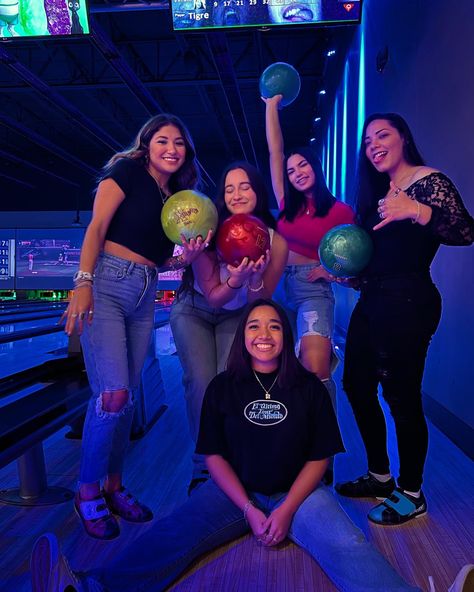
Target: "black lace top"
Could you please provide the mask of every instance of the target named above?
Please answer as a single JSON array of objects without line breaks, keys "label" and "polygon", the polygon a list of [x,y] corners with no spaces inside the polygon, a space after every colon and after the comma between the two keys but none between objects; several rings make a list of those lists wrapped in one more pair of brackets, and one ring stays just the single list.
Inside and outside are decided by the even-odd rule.
[{"label": "black lace top", "polygon": [[371,209],[363,224],[374,243],[374,254],[363,275],[368,276],[382,276],[415,272],[427,272],[440,244],[453,245],[471,245],[474,240],[474,220],[467,211],[459,193],[450,179],[441,172],[433,172],[415,182],[405,191],[410,197],[432,208],[432,215],[429,223],[425,226],[414,224],[409,220],[393,222],[375,232],[371,229],[380,221],[376,203]]}]

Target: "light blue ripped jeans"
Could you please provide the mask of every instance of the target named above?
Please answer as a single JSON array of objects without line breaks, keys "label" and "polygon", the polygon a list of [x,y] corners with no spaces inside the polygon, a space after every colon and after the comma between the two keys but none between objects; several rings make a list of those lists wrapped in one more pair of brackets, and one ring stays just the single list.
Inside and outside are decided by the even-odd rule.
[{"label": "light blue ripped jeans", "polygon": [[[87,411],[82,442],[82,453],[79,479],[81,483],[95,483],[109,474],[121,474],[133,417],[133,403],[132,392],[139,387],[142,366],[146,357],[154,321],[154,305],[157,275],[156,268],[128,261],[102,252],[95,267],[93,288],[94,306],[94,319],[90,326],[86,324],[81,340],[92,396]],[[102,392],[129,390],[129,400],[119,412],[105,412],[102,406]]]},{"label": "light blue ripped jeans", "polygon": [[[88,592],[158,592],[164,590],[200,555],[249,532],[249,528],[241,511],[214,482],[211,478],[195,491],[182,506],[166,517],[155,522],[147,532],[123,549],[113,563],[80,576]],[[320,486],[307,497],[294,514],[288,533],[288,538],[308,552],[319,564],[338,589],[343,592],[421,592],[419,588],[412,586],[403,580],[390,564],[366,539],[344,512],[329,489],[324,486]],[[250,493],[249,497],[267,516],[286,499],[286,493],[278,493],[270,496],[259,493]],[[269,548],[265,552],[271,553],[273,549]]]},{"label": "light blue ripped jeans", "polygon": [[[334,330],[334,313],[335,301],[332,284],[323,280],[311,282],[307,279],[310,272],[321,265],[318,263],[303,265],[287,265],[273,297],[278,302],[285,308],[293,328],[296,345],[296,355],[299,356],[302,337],[306,335],[318,335],[332,339]],[[336,386],[331,376],[322,382],[328,391],[335,410],[336,410]]]}]

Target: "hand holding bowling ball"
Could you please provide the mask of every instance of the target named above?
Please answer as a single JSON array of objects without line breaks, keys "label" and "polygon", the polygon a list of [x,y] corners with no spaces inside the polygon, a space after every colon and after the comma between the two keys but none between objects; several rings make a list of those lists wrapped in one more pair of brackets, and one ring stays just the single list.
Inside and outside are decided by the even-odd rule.
[{"label": "hand holding bowling ball", "polygon": [[239,266],[246,256],[251,262],[257,262],[262,256],[265,257],[266,253],[270,248],[270,237],[267,226],[260,220],[254,216],[246,214],[235,214],[224,221],[217,231],[216,244],[217,251],[221,259],[232,266]]},{"label": "hand holding bowling ball", "polygon": [[299,93],[301,84],[300,78],[296,69],[292,66],[284,62],[276,62],[267,67],[262,74],[260,78],[259,85],[260,95],[265,99],[273,97],[277,95],[283,95],[280,103],[282,107],[289,105],[296,99]]},{"label": "hand holding bowling ball", "polygon": [[373,249],[372,240],[365,230],[354,224],[344,224],[335,227],[328,231],[322,239],[319,248],[319,258],[326,271],[337,278],[350,278],[358,275],[368,264],[372,255]]},{"label": "hand holding bowling ball", "polygon": [[179,245],[183,244],[183,238],[187,241],[200,237],[204,239],[208,236],[209,231],[215,231],[218,221],[218,217],[217,210],[211,199],[198,191],[190,190],[184,190],[176,193],[167,199],[163,207],[161,214],[161,221],[163,229],[167,237],[174,243]]}]

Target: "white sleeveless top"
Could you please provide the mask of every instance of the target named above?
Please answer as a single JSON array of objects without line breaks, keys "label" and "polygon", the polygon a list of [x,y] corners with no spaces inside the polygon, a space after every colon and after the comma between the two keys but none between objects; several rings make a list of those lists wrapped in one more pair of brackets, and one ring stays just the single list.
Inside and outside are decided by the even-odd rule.
[{"label": "white sleeveless top", "polygon": [[[228,310],[236,310],[246,305],[248,301],[247,294],[247,286],[245,283],[241,288],[234,290],[235,293],[232,299],[222,306],[223,309]],[[230,276],[230,273],[227,268],[227,264],[224,262],[219,262],[220,282],[225,283]],[[194,285],[194,290],[202,295],[203,293],[198,284],[197,280],[195,278]],[[272,244],[274,233],[274,229],[268,228],[270,239],[270,249]]]}]

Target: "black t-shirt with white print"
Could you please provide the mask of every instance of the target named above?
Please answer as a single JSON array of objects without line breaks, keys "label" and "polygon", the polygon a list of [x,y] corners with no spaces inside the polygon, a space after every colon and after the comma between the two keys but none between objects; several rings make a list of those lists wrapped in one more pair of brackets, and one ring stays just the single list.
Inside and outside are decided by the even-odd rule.
[{"label": "black t-shirt with white print", "polygon": [[[202,408],[199,435],[196,447],[196,453],[207,455],[217,454],[222,456],[229,462],[247,491],[259,492],[268,495],[289,490],[304,465],[307,461],[324,459],[344,450],[336,418],[326,389],[315,376],[309,374],[302,384],[290,389],[282,389],[276,383],[270,391],[271,399],[266,400],[264,391],[253,374],[244,380],[234,381],[226,371],[213,378],[207,389]],[[266,374],[256,373],[262,384],[268,389],[278,374],[274,372]]]}]

